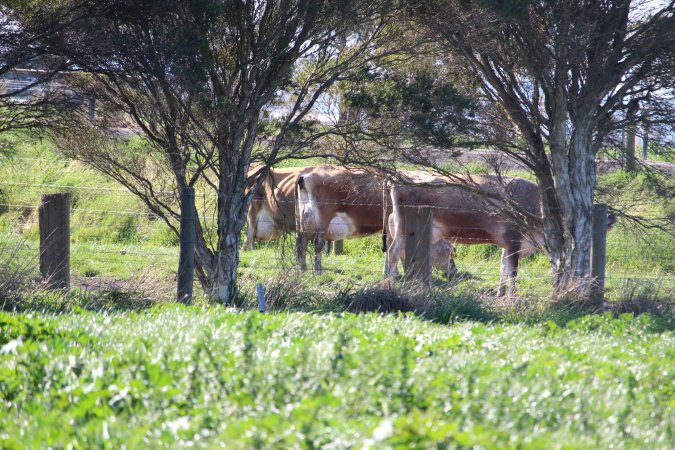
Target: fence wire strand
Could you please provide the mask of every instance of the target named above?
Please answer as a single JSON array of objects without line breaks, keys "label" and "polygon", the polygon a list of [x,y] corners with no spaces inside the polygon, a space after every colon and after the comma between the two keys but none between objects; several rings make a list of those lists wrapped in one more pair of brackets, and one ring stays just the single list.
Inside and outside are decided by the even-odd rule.
[{"label": "fence wire strand", "polygon": [[[636,234],[635,241],[641,248],[630,254],[608,258],[606,280],[610,284],[650,282],[662,285],[668,291],[672,291],[675,284],[675,266],[670,255],[663,252],[663,245]],[[384,256],[379,253],[379,239],[373,239],[373,243],[367,243],[355,248],[346,248],[344,255],[339,257],[322,255],[323,271],[328,274],[347,274],[354,279],[375,279],[383,275]],[[116,244],[101,244],[94,241],[84,242],[74,242],[71,247],[73,260],[85,258],[107,258],[113,255],[120,257],[130,256],[139,258],[178,259],[178,247],[173,251],[142,251],[124,243]],[[286,271],[291,267],[296,267],[293,252],[286,252],[281,248],[287,244],[283,243],[264,244],[262,248],[275,249],[271,258],[269,253],[256,255],[257,251],[241,253],[241,270],[270,271]],[[468,273],[471,279],[499,279],[499,262],[490,270],[479,268],[482,264],[491,264],[499,259],[498,252],[488,252],[489,256],[483,261],[456,259],[460,273]],[[37,221],[38,206],[5,202],[0,207],[21,211],[21,217],[7,224],[10,229],[20,230],[20,233],[34,233]],[[57,184],[19,183],[0,182],[0,185],[57,189],[76,189],[95,192],[105,192],[110,195],[128,196],[133,194],[127,190],[89,186],[69,186]],[[74,207],[70,212],[84,215],[137,217],[151,219],[161,217],[155,213],[121,209],[99,209]],[[552,278],[551,268],[525,265],[520,268],[518,279],[526,278],[549,283]],[[660,273],[638,272],[637,268],[633,271],[627,263],[634,260],[648,270],[647,264],[653,264]],[[381,233],[382,220],[373,220],[373,223],[360,223],[361,226],[377,229],[376,233],[364,233],[363,236]],[[482,227],[462,226],[456,228],[455,233],[485,231]],[[263,217],[257,221],[259,225],[270,226],[278,222]],[[37,244],[20,248],[26,254],[39,250]],[[454,207],[454,212],[466,212],[485,211],[481,208],[459,210]],[[484,239],[467,237],[462,241],[483,243]],[[372,206],[371,203],[347,202],[349,206]],[[430,207],[434,210],[450,209],[437,205],[414,205]],[[70,222],[74,233],[78,227],[88,225]],[[343,205],[343,202],[317,202],[326,205]],[[279,200],[279,205],[292,204],[293,200]],[[376,268],[372,263],[374,253],[378,255]],[[310,261],[314,254],[308,248],[307,256]],[[312,264],[308,264],[310,274]]]}]

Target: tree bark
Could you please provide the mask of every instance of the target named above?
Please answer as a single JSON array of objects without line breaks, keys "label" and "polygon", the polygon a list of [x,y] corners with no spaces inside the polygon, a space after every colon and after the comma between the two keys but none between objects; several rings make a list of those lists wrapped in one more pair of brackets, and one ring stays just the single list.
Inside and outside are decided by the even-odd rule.
[{"label": "tree bark", "polygon": [[649,123],[645,121],[643,124],[642,148],[642,158],[643,160],[647,160],[648,156],[649,140]]},{"label": "tree bark", "polygon": [[591,136],[588,127],[581,126],[574,129],[567,149],[552,149],[552,167],[555,183],[555,195],[543,193],[542,200],[544,207],[544,229],[548,254],[552,266],[554,289],[559,292],[576,291],[584,295],[589,288],[592,212],[593,196],[596,175]]}]

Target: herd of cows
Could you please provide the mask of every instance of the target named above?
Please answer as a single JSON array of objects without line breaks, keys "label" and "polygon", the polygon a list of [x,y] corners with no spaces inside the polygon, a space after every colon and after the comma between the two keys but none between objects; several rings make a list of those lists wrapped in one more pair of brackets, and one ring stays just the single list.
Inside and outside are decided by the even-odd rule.
[{"label": "herd of cows", "polygon": [[501,273],[498,295],[502,296],[508,292],[514,294],[519,258],[526,257],[538,249],[543,242],[540,201],[537,185],[521,178],[488,176],[455,176],[450,184],[446,178],[422,171],[402,171],[397,178],[384,178],[363,170],[322,165],[315,167],[272,169],[253,168],[249,173],[250,187],[257,187],[252,199],[247,219],[246,247],[252,249],[254,240],[275,240],[285,233],[296,232],[296,254],[301,270],[306,270],[306,252],[310,240],[314,248],[314,271],[322,272],[321,256],[325,243],[383,233],[383,250],[387,251],[385,275],[397,277],[399,260],[405,256],[405,217],[403,209],[408,206],[426,206],[432,209],[431,259],[433,266],[442,270],[449,276],[456,270],[452,258],[454,244],[494,244],[502,248]]}]

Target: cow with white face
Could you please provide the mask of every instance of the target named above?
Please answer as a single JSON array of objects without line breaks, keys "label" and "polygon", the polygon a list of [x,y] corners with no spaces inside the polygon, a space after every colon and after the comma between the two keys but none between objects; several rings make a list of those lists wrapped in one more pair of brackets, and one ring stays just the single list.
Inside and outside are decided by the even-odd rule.
[{"label": "cow with white face", "polygon": [[[498,295],[503,296],[506,292],[506,282],[510,279],[509,294],[515,294],[515,282],[519,259],[530,255],[543,244],[540,201],[537,184],[518,178],[486,176],[458,177],[473,190],[458,186],[435,187],[408,185],[391,187],[390,192],[393,210],[388,222],[393,239],[388,254],[388,267],[390,276],[397,276],[399,260],[405,247],[405,228],[403,208],[407,206],[427,206],[433,209],[432,244],[442,239],[455,243],[468,244],[494,244],[502,248],[501,275]],[[475,190],[485,191],[489,197],[478,194]]]},{"label": "cow with white face", "polygon": [[361,170],[352,170],[330,166],[319,166],[297,177],[296,187],[296,207],[297,227],[296,254],[301,270],[306,270],[306,251],[309,240],[313,243],[315,251],[314,269],[316,273],[322,273],[321,250],[326,242],[366,236],[381,232],[383,223],[382,204],[382,184],[373,175]]},{"label": "cow with white face", "polygon": [[[297,176],[296,191],[296,207],[297,229],[296,254],[301,270],[306,270],[306,252],[309,241],[313,243],[315,253],[314,268],[316,273],[322,273],[321,250],[325,242],[362,237],[382,232],[383,226],[383,182],[370,173],[361,170],[327,166],[318,166]],[[432,259],[435,267],[444,271],[448,276],[454,273],[454,264],[452,260],[453,248],[449,242],[439,242],[432,247]]]},{"label": "cow with white face", "polygon": [[[271,169],[253,196],[247,215],[247,230],[244,248],[253,250],[254,240],[272,240],[277,239],[286,233],[294,232],[296,228],[294,191],[297,177],[311,168],[301,167],[299,168],[289,168]],[[260,169],[256,168],[249,171],[249,179]]]}]

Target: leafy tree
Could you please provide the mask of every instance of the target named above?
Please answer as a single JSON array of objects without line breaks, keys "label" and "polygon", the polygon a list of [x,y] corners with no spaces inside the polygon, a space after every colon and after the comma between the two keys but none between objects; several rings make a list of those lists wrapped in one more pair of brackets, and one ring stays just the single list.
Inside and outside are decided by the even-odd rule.
[{"label": "leafy tree", "polygon": [[[385,54],[377,43],[403,31],[385,23],[391,7],[387,2],[365,2],[346,0],[264,0],[167,0],[162,2],[117,0],[102,2],[89,20],[61,36],[60,50],[88,75],[78,81],[79,87],[97,96],[103,106],[97,128],[83,127],[60,139],[66,151],[119,181],[138,196],[176,232],[178,192],[185,186],[195,186],[207,200],[197,228],[196,263],[198,276],[207,293],[225,303],[233,302],[237,295],[236,272],[239,259],[240,235],[252,193],[247,191],[248,171],[253,161],[268,167],[286,158],[307,157],[307,149],[332,132],[331,126],[309,119],[325,93],[349,71]],[[110,129],[127,120],[148,139],[144,157],[119,151],[119,144],[111,138]],[[272,105],[283,100],[287,106],[275,123],[266,120]],[[208,198],[216,197],[215,205],[208,204]],[[345,39],[358,34],[358,39]]]},{"label": "leafy tree", "polygon": [[[61,123],[68,117],[70,111],[80,103],[72,94],[54,88],[48,83],[57,81],[59,74],[70,67],[69,61],[64,58],[55,57],[51,48],[51,39],[87,13],[87,1],[59,2],[51,2],[8,0],[0,4],[0,132],[19,129],[41,129]],[[18,74],[22,72],[26,75],[20,84],[16,81]]]},{"label": "leafy tree", "polygon": [[635,111],[625,112],[638,100],[652,104],[653,120],[660,123],[673,123],[672,107],[673,65],[675,54],[675,22],[673,1],[656,5],[625,0],[574,0],[556,1],[538,0],[487,1],[441,0],[421,1],[409,0],[407,4],[410,15],[428,39],[437,42],[446,58],[466,70],[481,89],[481,110],[477,126],[484,141],[521,162],[535,174],[541,191],[546,250],[552,265],[555,286],[560,290],[575,286],[586,289],[590,267],[591,218],[596,180],[596,156],[608,138],[617,130],[641,119]]}]

